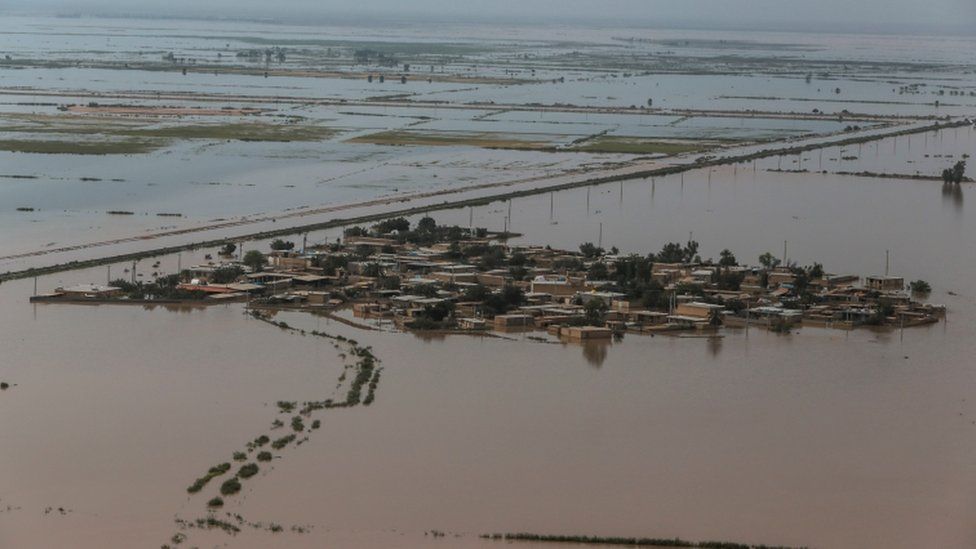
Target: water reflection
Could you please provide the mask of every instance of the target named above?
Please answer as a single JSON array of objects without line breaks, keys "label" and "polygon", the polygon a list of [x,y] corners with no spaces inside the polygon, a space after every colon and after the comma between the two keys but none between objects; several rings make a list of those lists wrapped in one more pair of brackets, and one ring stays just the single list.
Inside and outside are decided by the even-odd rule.
[{"label": "water reflection", "polygon": [[582,351],[583,356],[590,365],[596,368],[601,368],[607,357],[610,342],[605,340],[589,340],[581,343]]},{"label": "water reflection", "polygon": [[707,347],[709,354],[713,357],[717,357],[721,351],[724,338],[717,336],[708,338],[708,343]]},{"label": "water reflection", "polygon": [[954,183],[943,183],[942,188],[942,193],[944,201],[951,202],[957,211],[961,211],[963,204],[963,197],[962,185]]}]

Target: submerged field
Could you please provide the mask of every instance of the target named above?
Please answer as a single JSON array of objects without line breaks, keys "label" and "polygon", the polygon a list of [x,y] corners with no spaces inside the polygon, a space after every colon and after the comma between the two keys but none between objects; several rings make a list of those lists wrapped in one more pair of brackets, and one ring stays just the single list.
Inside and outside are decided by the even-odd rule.
[{"label": "submerged field", "polygon": [[300,123],[293,120],[289,123],[274,123],[257,121],[245,122],[230,120],[203,123],[198,121],[176,122],[160,122],[154,119],[116,119],[91,116],[40,114],[0,114],[0,134],[13,138],[0,139],[0,151],[21,152],[43,154],[72,154],[87,155],[138,154],[152,152],[177,142],[189,140],[279,142],[306,142],[327,139],[336,133],[333,129]]}]

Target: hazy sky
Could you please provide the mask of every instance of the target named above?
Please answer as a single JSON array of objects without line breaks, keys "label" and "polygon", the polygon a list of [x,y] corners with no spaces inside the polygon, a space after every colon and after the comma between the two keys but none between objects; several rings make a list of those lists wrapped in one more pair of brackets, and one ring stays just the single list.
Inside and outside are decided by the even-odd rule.
[{"label": "hazy sky", "polygon": [[773,27],[851,30],[862,28],[869,30],[922,30],[947,27],[966,34],[976,35],[976,0],[274,0],[0,0],[0,10],[88,13],[129,15],[141,13],[165,15],[192,15],[220,13],[248,17],[277,17],[287,19],[304,17],[327,18],[379,13],[394,16],[422,17],[427,16],[461,19],[484,17],[512,19],[566,19],[619,20],[651,25],[682,23],[707,27]]}]

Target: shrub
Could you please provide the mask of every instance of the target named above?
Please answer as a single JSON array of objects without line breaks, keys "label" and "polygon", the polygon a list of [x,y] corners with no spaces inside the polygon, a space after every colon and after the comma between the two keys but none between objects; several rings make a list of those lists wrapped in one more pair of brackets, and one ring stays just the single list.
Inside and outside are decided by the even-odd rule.
[{"label": "shrub", "polygon": [[214,497],[208,501],[208,507],[214,508],[218,508],[223,506],[223,502],[222,498],[218,497]]},{"label": "shrub", "polygon": [[259,469],[257,465],[253,463],[249,463],[241,467],[238,473],[238,477],[245,479],[252,477],[258,473]]},{"label": "shrub", "polygon": [[271,445],[273,449],[280,450],[286,446],[296,438],[295,434],[291,434],[284,437],[278,439],[274,441]]},{"label": "shrub", "polygon": [[220,493],[225,496],[233,495],[238,493],[241,489],[242,485],[237,478],[231,478],[226,481],[221,485],[220,489]]},{"label": "shrub", "polygon": [[270,452],[266,451],[261,451],[263,452],[258,453],[257,458],[258,461],[265,462],[271,461],[273,456]]}]

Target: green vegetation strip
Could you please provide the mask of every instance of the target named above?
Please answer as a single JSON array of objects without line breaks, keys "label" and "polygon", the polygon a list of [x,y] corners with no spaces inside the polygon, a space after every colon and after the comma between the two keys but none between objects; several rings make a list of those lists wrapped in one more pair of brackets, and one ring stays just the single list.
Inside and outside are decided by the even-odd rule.
[{"label": "green vegetation strip", "polygon": [[5,139],[0,141],[0,151],[43,154],[103,155],[120,154],[139,154],[151,152],[165,145],[165,143],[139,140],[113,141],[76,141],[54,140],[27,140]]},{"label": "green vegetation strip", "polygon": [[515,533],[511,534],[487,534],[479,536],[483,539],[506,541],[569,543],[603,545],[622,545],[640,547],[700,548],[705,549],[792,549],[786,546],[776,546],[744,544],[733,542],[711,541],[694,542],[676,538],[671,539],[665,538],[602,537],[598,536],[564,535],[544,535],[524,533]]}]

